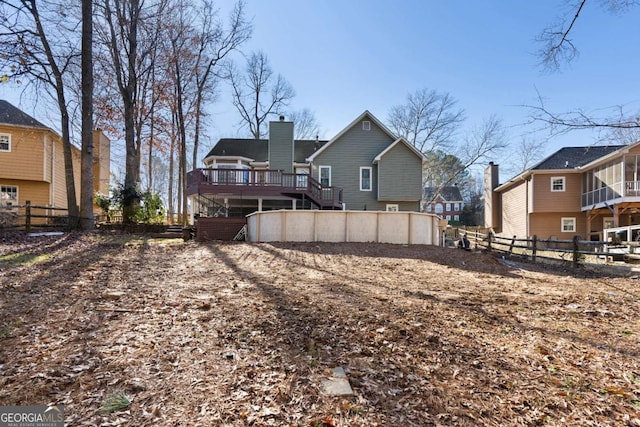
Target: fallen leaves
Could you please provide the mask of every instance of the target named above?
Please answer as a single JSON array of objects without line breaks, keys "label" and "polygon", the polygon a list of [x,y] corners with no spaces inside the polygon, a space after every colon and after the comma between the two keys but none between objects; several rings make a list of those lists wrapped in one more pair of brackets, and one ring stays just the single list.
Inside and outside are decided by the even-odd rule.
[{"label": "fallen leaves", "polygon": [[[403,246],[372,244],[254,244],[194,243],[156,244],[146,238],[94,234],[52,238],[0,240],[0,254],[13,254],[12,259],[38,259],[38,263],[4,263],[0,268],[0,404],[63,403],[71,425],[190,425],[267,426],[500,425],[575,424],[580,425],[635,424],[640,404],[639,281],[630,278],[582,275],[574,278],[563,271],[523,264],[516,272],[495,261],[490,255],[423,246]],[[353,390],[354,396],[331,396],[323,393],[322,383],[340,365]],[[99,412],[112,390],[121,390],[131,403],[112,413]]]}]

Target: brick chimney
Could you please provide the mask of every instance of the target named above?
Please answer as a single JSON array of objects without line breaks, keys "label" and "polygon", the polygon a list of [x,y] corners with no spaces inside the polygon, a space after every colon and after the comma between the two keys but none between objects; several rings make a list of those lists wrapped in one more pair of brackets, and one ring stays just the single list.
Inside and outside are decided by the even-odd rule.
[{"label": "brick chimney", "polygon": [[501,194],[494,191],[499,185],[499,165],[490,162],[484,173],[484,226],[487,228],[493,228],[494,232],[499,232],[501,229]]}]

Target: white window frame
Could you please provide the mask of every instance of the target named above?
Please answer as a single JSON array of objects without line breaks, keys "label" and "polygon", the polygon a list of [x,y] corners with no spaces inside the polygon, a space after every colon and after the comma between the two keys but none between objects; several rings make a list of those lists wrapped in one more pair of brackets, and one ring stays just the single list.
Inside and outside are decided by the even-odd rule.
[{"label": "white window frame", "polygon": [[451,210],[451,205],[450,203],[446,203],[445,206],[445,211],[450,212]]},{"label": "white window frame", "polygon": [[371,122],[369,121],[363,121],[362,124],[362,130],[365,131],[370,131],[371,129]]},{"label": "white window frame", "polygon": [[[561,220],[561,232],[564,233],[569,233],[576,232],[576,218],[574,217],[562,217]],[[570,228],[565,228],[565,225],[570,225]]]},{"label": "white window frame", "polygon": [[455,221],[459,221],[460,219],[459,215],[455,215],[453,216],[454,220]]},{"label": "white window frame", "polygon": [[0,152],[11,152],[12,141],[11,140],[11,134],[1,133],[0,134],[0,139],[5,139],[6,137],[6,141],[0,141],[9,145],[7,149],[4,149],[0,147]]},{"label": "white window frame", "polygon": [[386,211],[389,212],[399,212],[399,205],[397,204],[387,204],[386,207]]},{"label": "white window frame", "polygon": [[426,207],[426,212],[431,213],[433,209],[432,204],[428,204]]},{"label": "white window frame", "polygon": [[454,211],[458,211],[460,210],[459,207],[459,203],[454,203],[453,211],[454,209]]},{"label": "white window frame", "polygon": [[318,171],[318,180],[321,184],[322,182],[322,173],[323,169],[329,170],[328,171],[328,185],[325,186],[330,187],[331,187],[332,184],[331,183],[332,179],[331,174],[332,176],[331,170],[331,166],[320,165]]},{"label": "white window frame", "polygon": [[434,207],[434,213],[437,214],[442,214],[444,211],[444,206],[440,203],[436,203]]},{"label": "white window frame", "polygon": [[[550,184],[550,188],[551,192],[565,192],[566,190],[566,178],[563,176],[554,176],[556,177],[551,177]],[[555,181],[561,181],[562,185],[562,189],[555,189],[554,182]]]},{"label": "white window frame", "polygon": [[[359,176],[360,177],[359,186],[360,191],[372,191],[372,167],[360,167],[360,171]],[[363,187],[363,171],[366,171],[364,170],[368,170],[369,174],[368,178],[369,182],[368,188]]]},{"label": "white window frame", "polygon": [[[12,185],[0,185],[0,207],[10,207],[18,204],[19,196],[19,187]],[[15,191],[10,191],[11,193],[15,193],[15,199],[7,197],[5,197],[5,189],[11,189]]]}]

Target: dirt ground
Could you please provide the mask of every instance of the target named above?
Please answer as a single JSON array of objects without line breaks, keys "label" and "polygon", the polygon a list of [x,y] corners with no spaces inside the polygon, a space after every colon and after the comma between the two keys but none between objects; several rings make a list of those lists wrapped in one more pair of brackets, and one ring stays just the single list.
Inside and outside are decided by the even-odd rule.
[{"label": "dirt ground", "polygon": [[[148,239],[132,236],[92,234],[37,238],[0,236],[0,405],[64,404],[66,425],[215,426],[640,426],[640,280],[631,274],[620,276],[514,262],[506,265],[490,254],[426,246],[309,243],[297,244],[203,243]],[[328,396],[321,385],[335,367],[343,367],[355,395]],[[127,407],[109,413],[105,401],[120,391],[131,400]]]}]

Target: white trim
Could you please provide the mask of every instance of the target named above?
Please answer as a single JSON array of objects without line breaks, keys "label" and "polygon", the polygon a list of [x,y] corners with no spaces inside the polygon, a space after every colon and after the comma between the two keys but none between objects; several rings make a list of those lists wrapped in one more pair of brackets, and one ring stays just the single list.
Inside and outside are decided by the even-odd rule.
[{"label": "white trim", "polygon": [[373,163],[378,163],[384,155],[399,143],[403,143],[421,159],[423,163],[426,161],[426,158],[423,153],[422,153],[404,138],[397,138],[393,143],[388,146],[374,158]]},{"label": "white trim", "polygon": [[[372,167],[360,167],[359,170],[359,190],[362,191],[372,191],[373,183],[372,171]],[[363,188],[363,170],[368,170],[369,172],[369,188]]]},{"label": "white trim", "polygon": [[364,120],[366,121],[362,121],[362,130],[365,131],[370,131],[371,129],[371,123],[372,122]]},{"label": "white trim", "polygon": [[366,117],[367,117],[386,134],[393,140],[397,140],[397,136],[395,135],[381,122],[367,110],[366,110],[361,114],[335,136],[309,157],[306,160],[310,162],[314,160],[317,156],[325,150],[341,137],[354,126],[360,122]]},{"label": "white trim", "polygon": [[397,204],[386,204],[386,211],[389,212],[399,212],[399,205]]},{"label": "white trim", "polygon": [[11,152],[12,144],[12,139],[11,134],[5,133],[0,133],[0,137],[7,137],[7,141],[4,143],[8,143],[8,149],[0,149],[0,152]]},{"label": "white trim", "polygon": [[[550,191],[553,192],[565,192],[566,190],[566,177],[564,176],[551,176],[550,179]],[[562,189],[554,189],[554,181],[558,181],[556,180],[561,180],[562,182]]]},{"label": "white trim", "polygon": [[[564,233],[571,233],[576,231],[577,226],[575,217],[562,217],[561,220],[561,232]],[[572,225],[572,229],[571,230],[567,229],[565,231],[565,221],[569,221]]]},{"label": "white trim", "polygon": [[329,173],[328,180],[328,184],[327,186],[331,187],[332,177],[332,167],[328,165],[319,165],[318,168],[318,182],[322,183],[322,170],[324,169],[328,169]]}]

